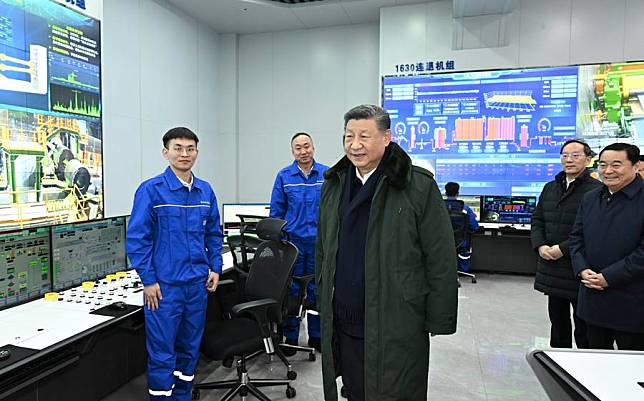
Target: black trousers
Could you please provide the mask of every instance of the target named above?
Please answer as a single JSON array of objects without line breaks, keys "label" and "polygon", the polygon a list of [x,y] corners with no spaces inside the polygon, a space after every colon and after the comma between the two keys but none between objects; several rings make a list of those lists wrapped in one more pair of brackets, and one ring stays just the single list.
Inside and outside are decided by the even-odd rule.
[{"label": "black trousers", "polygon": [[343,384],[348,395],[348,401],[365,401],[364,365],[364,338],[360,338],[348,335],[335,325],[334,332],[336,339],[340,361]]},{"label": "black trousers", "polygon": [[577,305],[576,300],[574,301],[568,299],[552,296],[548,296],[548,313],[551,325],[550,336],[550,346],[554,348],[572,348],[572,342],[573,332],[571,320],[571,305],[573,310],[574,332],[574,337],[577,348],[588,348],[588,342],[586,332],[586,323],[581,319],[576,316],[576,309]]},{"label": "black trousers", "polygon": [[627,350],[644,351],[644,333],[637,333],[625,332],[597,326],[587,323],[587,332],[590,349],[606,349],[613,350],[614,348],[613,343],[616,343],[619,350]]}]

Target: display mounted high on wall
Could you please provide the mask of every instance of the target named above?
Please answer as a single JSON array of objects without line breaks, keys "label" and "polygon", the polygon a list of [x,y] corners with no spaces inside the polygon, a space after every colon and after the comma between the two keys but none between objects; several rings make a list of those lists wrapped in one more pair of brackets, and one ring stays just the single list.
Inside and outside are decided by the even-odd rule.
[{"label": "display mounted high on wall", "polygon": [[644,63],[629,63],[468,72],[383,78],[383,106],[392,116],[392,138],[409,153],[416,163],[435,172],[439,187],[452,180],[461,184],[461,194],[538,195],[546,182],[551,181],[560,170],[559,149],[565,141],[574,138],[584,139],[597,152],[609,143],[620,141],[642,145],[644,134]]},{"label": "display mounted high on wall", "polygon": [[103,216],[102,114],[100,68],[100,22],[53,1],[44,0],[34,1],[0,0],[0,230],[47,224],[80,221],[99,218]]}]

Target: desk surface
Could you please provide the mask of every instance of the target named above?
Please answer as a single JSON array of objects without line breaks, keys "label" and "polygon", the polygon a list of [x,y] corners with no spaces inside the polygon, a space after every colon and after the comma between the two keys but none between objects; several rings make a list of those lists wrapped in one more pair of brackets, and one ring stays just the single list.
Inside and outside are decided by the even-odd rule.
[{"label": "desk surface", "polygon": [[518,224],[496,223],[479,223],[479,226],[483,228],[494,229],[501,229],[506,228],[510,229],[523,230],[529,231],[531,229],[531,225],[529,224]]},{"label": "desk surface", "polygon": [[[117,318],[92,314],[89,313],[115,302],[121,301],[134,306],[143,306],[143,290],[135,270],[129,270],[126,277],[112,282],[102,281],[89,290],[78,287],[60,292],[58,301],[46,301],[42,298],[0,311],[0,318],[3,328],[0,332],[0,348],[4,345],[12,345],[40,350],[47,348],[102,324]],[[233,269],[232,256],[230,252],[223,253],[223,272]]]},{"label": "desk surface", "polygon": [[644,382],[644,352],[629,351],[561,350],[542,351],[563,370],[575,379],[601,401],[644,401],[644,388],[637,383]]}]

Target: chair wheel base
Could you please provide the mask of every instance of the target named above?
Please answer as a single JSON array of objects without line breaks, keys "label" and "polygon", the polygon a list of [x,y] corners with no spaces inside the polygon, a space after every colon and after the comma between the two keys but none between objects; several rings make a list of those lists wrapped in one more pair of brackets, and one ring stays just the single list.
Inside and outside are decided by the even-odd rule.
[{"label": "chair wheel base", "polygon": [[296,392],[295,388],[291,387],[292,386],[287,386],[286,393],[286,397],[289,399],[293,398],[296,396]]},{"label": "chair wheel base", "polygon": [[199,400],[200,398],[200,390],[198,389],[193,389],[191,395],[191,399],[194,400]]},{"label": "chair wheel base", "polygon": [[290,380],[295,380],[297,377],[297,372],[293,371],[288,371],[287,374],[287,379]]},{"label": "chair wheel base", "polygon": [[346,398],[348,398],[348,396],[346,388],[343,386],[342,385],[340,392],[341,397]]},{"label": "chair wheel base", "polygon": [[316,355],[313,351],[313,353],[310,353],[308,358],[310,362],[311,361],[316,361]]}]

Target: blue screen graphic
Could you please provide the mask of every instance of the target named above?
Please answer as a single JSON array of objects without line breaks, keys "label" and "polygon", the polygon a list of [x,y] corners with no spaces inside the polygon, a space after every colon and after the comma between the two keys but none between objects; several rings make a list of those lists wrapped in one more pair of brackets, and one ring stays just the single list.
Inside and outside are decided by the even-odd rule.
[{"label": "blue screen graphic", "polygon": [[558,154],[560,146],[567,140],[576,137],[576,120],[578,89],[578,66],[568,67],[476,72],[404,77],[385,77],[383,81],[383,106],[392,118],[392,138],[417,161],[435,171],[439,186],[450,181],[460,182],[462,194],[534,195],[539,193],[545,183],[551,180],[560,169]]}]

